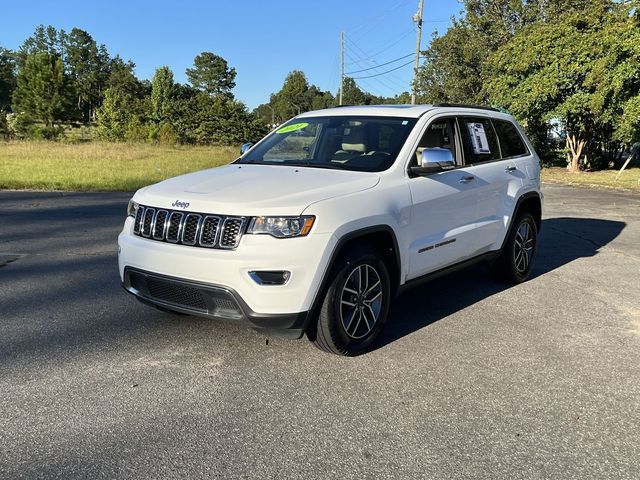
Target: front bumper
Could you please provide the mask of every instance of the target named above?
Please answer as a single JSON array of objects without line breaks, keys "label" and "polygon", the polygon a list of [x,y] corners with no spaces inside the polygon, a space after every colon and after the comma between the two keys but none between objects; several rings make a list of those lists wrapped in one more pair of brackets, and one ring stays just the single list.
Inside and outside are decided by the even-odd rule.
[{"label": "front bumper", "polygon": [[[267,328],[270,324],[275,329],[289,329],[312,308],[321,283],[337,241],[333,234],[311,234],[306,237],[287,239],[276,239],[267,235],[244,235],[237,250],[209,249],[161,242],[133,235],[132,230],[132,219],[128,218],[118,239],[119,265],[120,278],[125,288],[142,300],[180,311],[175,305],[161,305],[145,295],[143,289],[132,290],[127,286],[126,271],[140,271],[174,281],[197,285],[199,289],[209,292],[229,291],[240,307],[242,314],[231,320],[248,319],[254,326]],[[258,285],[249,272],[256,271],[290,271],[290,279],[283,285]],[[204,315],[219,318],[228,318],[228,312],[215,306],[207,309]],[[191,308],[186,313],[203,315],[203,311],[195,311]],[[204,310],[202,304],[196,304],[196,310]]]},{"label": "front bumper", "polygon": [[188,314],[226,320],[247,322],[254,329],[271,336],[278,336],[290,338],[300,338],[304,333],[308,316],[308,311],[290,314],[259,314],[250,309],[244,301],[237,293],[226,287],[190,281],[128,267],[124,271],[124,275],[122,284],[124,289],[138,298],[141,302]]}]

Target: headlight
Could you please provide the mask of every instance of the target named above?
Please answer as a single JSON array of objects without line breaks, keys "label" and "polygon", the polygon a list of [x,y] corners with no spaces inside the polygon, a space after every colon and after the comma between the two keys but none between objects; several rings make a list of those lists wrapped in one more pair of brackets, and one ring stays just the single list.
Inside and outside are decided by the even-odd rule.
[{"label": "headlight", "polygon": [[285,238],[306,236],[310,231],[313,225],[315,218],[314,216],[302,216],[298,217],[257,217],[253,218],[246,233],[253,234],[268,234],[277,238]]},{"label": "headlight", "polygon": [[127,216],[133,217],[135,218],[139,205],[138,204],[132,200],[130,200],[128,204],[127,211]]}]

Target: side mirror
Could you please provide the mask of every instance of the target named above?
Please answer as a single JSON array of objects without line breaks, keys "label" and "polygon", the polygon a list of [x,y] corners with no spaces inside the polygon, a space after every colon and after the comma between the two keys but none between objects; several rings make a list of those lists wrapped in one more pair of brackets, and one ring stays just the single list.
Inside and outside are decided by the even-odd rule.
[{"label": "side mirror", "polygon": [[421,154],[421,165],[417,166],[411,167],[411,172],[416,175],[423,175],[440,172],[453,169],[455,168],[455,160],[452,153],[449,149],[441,148],[425,148]]},{"label": "side mirror", "polygon": [[243,154],[251,148],[254,144],[255,143],[249,142],[248,142],[241,145],[240,150],[241,155]]}]

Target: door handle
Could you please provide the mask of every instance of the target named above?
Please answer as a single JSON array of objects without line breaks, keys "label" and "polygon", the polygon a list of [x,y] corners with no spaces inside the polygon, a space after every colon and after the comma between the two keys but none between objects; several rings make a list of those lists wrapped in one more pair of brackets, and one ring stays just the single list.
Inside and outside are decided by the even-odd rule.
[{"label": "door handle", "polygon": [[512,165],[505,168],[505,171],[509,173],[516,171],[518,169],[514,166]]},{"label": "door handle", "polygon": [[468,183],[474,180],[476,178],[472,175],[462,177],[459,181],[459,183]]}]

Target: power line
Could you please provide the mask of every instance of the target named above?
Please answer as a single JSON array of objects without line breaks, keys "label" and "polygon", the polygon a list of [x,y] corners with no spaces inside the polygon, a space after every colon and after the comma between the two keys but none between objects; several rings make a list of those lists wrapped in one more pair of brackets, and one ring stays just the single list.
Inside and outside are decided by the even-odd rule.
[{"label": "power line", "polygon": [[353,80],[358,84],[362,82],[368,85],[374,85],[374,84],[368,82],[375,82],[375,89],[383,89],[384,91],[396,93],[406,90],[406,87],[402,85],[397,85],[394,83],[389,83],[383,80],[385,77],[375,77],[370,79],[362,80]]},{"label": "power line", "polygon": [[[385,82],[381,78],[375,77],[374,78],[377,82],[381,84],[387,88],[394,91],[399,90],[406,89],[406,85],[404,83],[397,80],[392,76],[388,76],[390,77],[385,77]],[[354,62],[360,64],[366,64],[362,60]],[[389,85],[386,81],[393,83],[395,87]],[[374,71],[378,70],[378,67],[373,67]]]},{"label": "power line", "polygon": [[404,33],[394,42],[390,44],[389,44],[383,49],[372,55],[372,57],[376,57],[382,53],[384,53],[399,43],[405,38],[411,34],[415,32],[414,28],[412,27]]},{"label": "power line", "polygon": [[359,79],[373,78],[382,75],[395,71],[403,67],[411,64],[415,62],[412,60],[410,61],[390,70],[373,75],[361,77],[350,77],[354,79],[354,80]]},{"label": "power line", "polygon": [[[397,85],[399,89],[406,89],[406,82],[403,81],[392,75],[385,77],[385,79]],[[349,40],[353,45],[356,48],[362,52],[366,56],[368,55],[365,51],[351,40]],[[354,52],[356,56],[360,57],[360,54],[356,53],[354,49],[347,45],[350,50]],[[373,70],[377,72],[381,72],[380,71],[379,67],[373,67]],[[383,83],[381,79],[376,78],[377,81]],[[360,64],[365,63],[365,61],[361,61]]]},{"label": "power line", "polygon": [[349,72],[346,72],[345,75],[349,75],[351,74],[358,73],[381,67],[398,61],[409,57],[415,55],[412,53],[409,54],[384,63],[371,67],[353,71]]},{"label": "power line", "polygon": [[367,58],[364,60],[371,60],[381,54],[386,52],[392,48],[403,40],[408,36],[416,32],[412,26],[410,29],[404,32],[391,43],[387,43],[385,48],[376,52],[375,54],[371,55],[367,54]]},{"label": "power line", "polygon": [[363,36],[375,27],[392,12],[398,8],[407,4],[411,0],[401,0],[392,6],[388,9],[378,14],[373,16],[354,27],[350,29],[349,34],[358,36],[360,39]]}]

